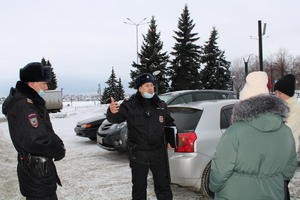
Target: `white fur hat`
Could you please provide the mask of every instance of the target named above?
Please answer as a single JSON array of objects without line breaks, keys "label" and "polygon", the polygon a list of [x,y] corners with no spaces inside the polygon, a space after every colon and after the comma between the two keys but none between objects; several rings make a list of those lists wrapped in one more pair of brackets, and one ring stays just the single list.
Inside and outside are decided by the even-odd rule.
[{"label": "white fur hat", "polygon": [[266,73],[267,72],[260,71],[256,71],[248,74],[246,78],[246,83],[244,87],[240,93],[240,100],[248,99],[249,98],[262,94],[269,94],[268,87],[267,89],[268,77]]}]

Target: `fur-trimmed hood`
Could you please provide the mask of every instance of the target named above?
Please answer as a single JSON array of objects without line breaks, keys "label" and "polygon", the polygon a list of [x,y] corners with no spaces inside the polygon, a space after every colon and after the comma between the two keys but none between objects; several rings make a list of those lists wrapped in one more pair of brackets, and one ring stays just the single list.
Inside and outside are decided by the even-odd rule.
[{"label": "fur-trimmed hood", "polygon": [[269,95],[259,95],[239,102],[234,105],[232,117],[232,123],[240,121],[245,121],[251,125],[263,131],[270,131],[279,128],[286,119],[289,113],[289,109],[285,102],[279,98],[275,96]]}]

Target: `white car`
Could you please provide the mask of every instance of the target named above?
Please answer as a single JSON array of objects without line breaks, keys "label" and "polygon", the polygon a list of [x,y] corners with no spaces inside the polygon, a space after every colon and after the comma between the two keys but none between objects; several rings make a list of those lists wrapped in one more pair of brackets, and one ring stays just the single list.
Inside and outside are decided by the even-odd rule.
[{"label": "white car", "polygon": [[191,187],[200,192],[207,197],[213,197],[213,195],[208,188],[208,182],[210,167],[210,162],[213,157],[220,138],[226,129],[230,126],[233,105],[239,100],[209,100],[211,101],[192,102],[192,103],[170,106],[169,107],[172,117],[174,118],[177,129],[177,133],[176,140],[177,146],[174,151],[169,150],[169,159],[171,182],[182,186]]}]

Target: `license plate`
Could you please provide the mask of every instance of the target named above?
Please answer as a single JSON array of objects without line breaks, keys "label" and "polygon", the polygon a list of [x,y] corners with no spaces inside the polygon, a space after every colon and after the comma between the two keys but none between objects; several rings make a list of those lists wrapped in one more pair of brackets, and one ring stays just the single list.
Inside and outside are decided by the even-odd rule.
[{"label": "license plate", "polygon": [[97,141],[99,144],[103,144],[103,138],[101,137],[97,137]]}]

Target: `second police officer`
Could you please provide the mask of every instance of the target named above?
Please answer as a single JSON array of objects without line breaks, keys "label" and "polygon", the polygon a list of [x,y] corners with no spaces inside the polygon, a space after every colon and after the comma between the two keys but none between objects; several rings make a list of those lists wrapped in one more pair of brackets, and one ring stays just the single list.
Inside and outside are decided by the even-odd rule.
[{"label": "second police officer", "polygon": [[167,151],[166,137],[164,129],[165,126],[172,126],[174,121],[167,109],[167,105],[155,94],[154,89],[155,78],[150,73],[144,73],[137,77],[135,81],[135,87],[138,91],[128,100],[124,100],[120,105],[111,98],[111,103],[107,112],[107,119],[112,123],[120,123],[127,120],[128,130],[128,145],[130,164],[132,176],[132,200],[146,200],[147,196],[146,192],[147,188],[147,178],[149,170],[152,172],[154,181],[154,188],[156,196],[158,200],[170,200],[173,198],[170,186],[170,178]]}]

